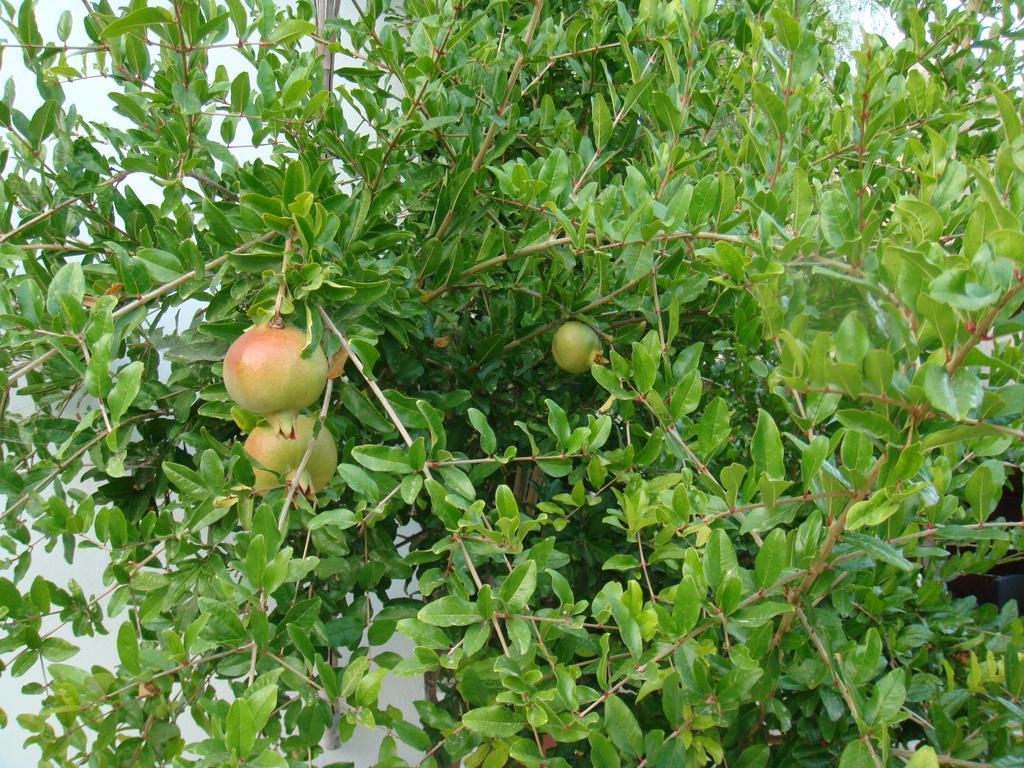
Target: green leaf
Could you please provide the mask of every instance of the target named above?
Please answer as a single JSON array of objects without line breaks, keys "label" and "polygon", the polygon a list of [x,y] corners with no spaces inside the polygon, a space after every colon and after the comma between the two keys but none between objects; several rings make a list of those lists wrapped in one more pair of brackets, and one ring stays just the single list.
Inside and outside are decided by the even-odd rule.
[{"label": "green leaf", "polygon": [[131,12],[122,17],[111,22],[100,32],[100,38],[108,39],[139,30],[152,25],[169,24],[174,22],[174,18],[166,9],[157,7],[146,7]]},{"label": "green leaf", "polygon": [[40,652],[43,658],[52,662],[59,662],[73,657],[78,653],[79,648],[63,638],[55,637],[49,637],[43,641],[40,647]]},{"label": "green leaf", "polygon": [[994,253],[998,257],[1006,258],[1018,264],[1024,264],[1024,233],[1014,230],[1007,230],[1003,229],[986,234],[986,241],[990,243]]},{"label": "green leaf", "polygon": [[490,455],[496,451],[497,445],[495,434],[488,422],[486,416],[479,409],[470,407],[467,411],[467,414],[471,423],[474,428],[480,435],[480,443],[481,449],[485,454]]},{"label": "green leaf", "polygon": [[706,408],[699,421],[697,430],[699,451],[706,460],[730,435],[729,413],[729,407],[723,398],[717,396]]},{"label": "green leaf", "polygon": [[548,410],[548,426],[552,433],[557,438],[559,446],[564,446],[568,440],[570,435],[570,429],[565,412],[557,403],[550,399],[545,399],[545,404]]},{"label": "green leaf", "polygon": [[256,534],[252,539],[246,552],[245,565],[245,574],[253,586],[261,587],[263,583],[263,576],[268,560],[268,555],[265,537],[261,534]]},{"label": "green leaf", "polygon": [[591,764],[596,768],[621,768],[621,761],[618,753],[614,745],[605,735],[598,731],[591,731],[588,737],[591,749]]},{"label": "green leaf", "polygon": [[303,36],[315,33],[317,27],[312,23],[305,20],[294,18],[290,18],[281,22],[267,38],[269,42],[280,44],[292,42]]},{"label": "green leaf", "polygon": [[717,208],[720,195],[720,190],[717,175],[707,175],[699,181],[693,191],[688,210],[688,220],[690,225],[696,227],[703,225]]},{"label": "green leaf", "polygon": [[799,23],[794,17],[778,6],[773,6],[769,13],[775,25],[777,35],[789,51],[794,52],[797,50],[800,44],[800,30]]},{"label": "green leaf", "polygon": [[518,520],[520,515],[518,505],[512,490],[506,485],[502,484],[497,487],[495,495],[495,502],[500,517]]},{"label": "green leaf", "polygon": [[876,685],[865,712],[865,720],[875,726],[890,725],[898,721],[898,716],[906,697],[905,675],[903,669],[895,669],[888,672]]},{"label": "green leaf", "polygon": [[847,533],[843,541],[860,549],[873,558],[877,560],[894,566],[905,572],[910,572],[916,570],[917,566],[905,558],[896,547],[875,537],[857,533]]},{"label": "green leaf", "polygon": [[183,465],[172,462],[164,462],[162,466],[165,475],[173,484],[189,498],[201,499],[210,496],[205,484],[195,471]]},{"label": "green leaf", "polygon": [[465,626],[479,622],[481,618],[473,603],[456,596],[445,596],[428,604],[418,611],[417,618],[425,624],[442,627]]},{"label": "green leaf", "polygon": [[118,373],[117,379],[107,398],[111,421],[115,424],[119,423],[124,415],[135,400],[139,393],[144,366],[141,361],[133,361],[121,369]]},{"label": "green leaf", "polygon": [[54,275],[47,290],[46,307],[47,313],[53,317],[63,312],[67,318],[84,316],[81,306],[85,291],[85,279],[81,264],[77,262],[67,262]]},{"label": "green leaf", "polygon": [[632,345],[632,356],[631,361],[633,373],[633,379],[639,392],[643,394],[648,394],[654,385],[657,374],[658,359],[651,354],[646,346],[635,341]]},{"label": "green leaf", "polygon": [[64,10],[59,17],[57,27],[57,35],[60,40],[66,42],[69,37],[72,30],[73,18],[70,10]]},{"label": "green leaf", "polygon": [[397,447],[370,445],[356,447],[352,449],[352,457],[366,468],[374,471],[385,472],[408,473],[416,470],[410,464],[407,450]]},{"label": "green leaf", "polygon": [[789,123],[785,105],[781,98],[770,88],[762,82],[756,82],[751,89],[754,102],[769,118],[777,135],[784,135],[788,129]]},{"label": "green leaf", "polygon": [[719,528],[713,532],[707,544],[705,554],[705,569],[708,585],[716,591],[729,575],[739,575],[739,566],[735,548],[727,533]]},{"label": "green leaf", "polygon": [[875,438],[895,444],[903,442],[900,434],[892,425],[888,419],[877,413],[869,411],[849,409],[844,409],[836,412],[836,418],[841,424],[849,429],[865,433]]},{"label": "green leaf", "polygon": [[346,667],[342,675],[340,694],[343,698],[348,698],[354,694],[359,684],[369,670],[369,659],[364,655],[360,655],[353,658]]},{"label": "green leaf", "polygon": [[140,670],[140,651],[135,629],[131,621],[125,621],[119,626],[116,643],[119,657],[122,665],[132,674],[138,674]]},{"label": "green leaf", "polygon": [[852,531],[863,527],[881,524],[895,513],[899,508],[897,504],[885,503],[883,496],[878,496],[866,500],[860,501],[851,506],[846,518],[846,529]]},{"label": "green leaf", "polygon": [[602,95],[598,93],[592,98],[592,122],[595,148],[603,148],[606,144],[612,132],[612,125],[611,116],[606,103]]},{"label": "green leaf", "polygon": [[642,635],[638,624],[631,614],[629,609],[620,597],[609,594],[607,599],[622,639],[634,659],[639,659],[642,653],[643,645]]},{"label": "green leaf", "polygon": [[670,406],[671,412],[674,418],[689,414],[697,408],[703,393],[703,380],[698,370],[691,370],[680,379],[672,393]]},{"label": "green leaf", "polygon": [[254,730],[259,733],[267,723],[276,706],[278,691],[278,686],[276,682],[267,684],[252,688],[246,693],[246,699],[252,713]]},{"label": "green leaf", "polygon": [[901,200],[894,205],[894,209],[903,225],[911,235],[914,243],[927,243],[935,240],[942,234],[943,224],[941,215],[930,204],[916,200]]},{"label": "green leaf", "polygon": [[307,527],[311,532],[328,526],[333,531],[342,531],[355,526],[358,523],[352,510],[342,508],[326,511],[315,516],[309,523]]},{"label": "green leaf", "polygon": [[613,742],[620,752],[630,757],[640,757],[644,750],[643,733],[637,720],[631,709],[616,695],[612,695],[606,700],[604,713],[606,729]]},{"label": "green leaf", "polygon": [[225,730],[225,744],[229,750],[234,750],[239,756],[244,757],[249,755],[255,745],[257,734],[253,712],[248,702],[244,699],[237,699],[229,706]]},{"label": "green leaf", "polygon": [[838,248],[855,236],[855,227],[851,207],[846,196],[839,191],[834,189],[823,193],[820,199],[820,226],[825,240],[833,247]]},{"label": "green leaf", "polygon": [[965,495],[971,506],[972,512],[976,520],[983,521],[987,519],[994,510],[1000,494],[1000,487],[996,484],[992,471],[985,463],[974,469],[964,489]]},{"label": "green leaf", "polygon": [[44,140],[50,136],[55,130],[60,109],[58,102],[52,99],[44,102],[34,113],[30,123],[28,137],[33,148],[38,150]]},{"label": "green leaf", "polygon": [[755,575],[758,586],[764,589],[771,587],[778,579],[787,563],[788,557],[788,546],[785,532],[780,529],[774,529],[765,539],[755,558]]},{"label": "green leaf", "polygon": [[21,43],[36,46],[41,45],[43,41],[39,29],[34,11],[35,0],[23,0],[19,9],[18,16],[18,38]]},{"label": "green leaf", "polygon": [[655,73],[650,72],[632,85],[627,92],[625,97],[616,117],[616,122],[622,120],[634,107],[642,96],[651,86],[655,79]]},{"label": "green leaf", "polygon": [[793,607],[790,603],[782,601],[764,601],[738,610],[729,617],[729,621],[745,627],[758,627],[779,616],[793,611]]},{"label": "green leaf", "polygon": [[505,605],[508,610],[513,612],[520,611],[525,608],[536,589],[537,583],[537,570],[535,561],[528,559],[518,565],[504,580],[498,593],[498,597]]},{"label": "green leaf", "polygon": [[785,469],[782,443],[779,431],[772,416],[760,408],[756,426],[751,445],[751,453],[756,467],[767,474],[770,479],[782,479],[785,475]]},{"label": "green leaf", "polygon": [[944,367],[931,363],[926,369],[923,381],[924,392],[930,403],[934,408],[955,418],[959,417],[958,406],[949,377]]},{"label": "green leaf", "polygon": [[839,761],[839,768],[876,768],[876,765],[866,744],[860,740],[856,740],[847,744],[843,751]]},{"label": "green leaf", "polygon": [[989,89],[994,97],[1000,113],[1003,124],[1007,144],[1012,144],[1020,134],[1022,129],[1021,118],[1010,96],[1005,93],[996,83],[989,83]]},{"label": "green leaf", "polygon": [[805,487],[810,487],[815,476],[821,467],[830,450],[830,443],[824,435],[817,435],[807,446],[803,451],[801,458],[801,479]]},{"label": "green leaf", "polygon": [[241,0],[227,0],[227,5],[232,24],[239,39],[244,39],[248,26],[248,16],[245,8]]},{"label": "green leaf", "polygon": [[672,614],[678,632],[685,633],[693,629],[699,619],[702,607],[702,596],[692,576],[685,576],[675,590]]},{"label": "green leaf", "polygon": [[866,329],[860,320],[856,311],[847,314],[836,333],[836,355],[838,362],[849,363],[859,366],[870,348],[870,341]]},{"label": "green leaf", "polygon": [[519,712],[508,707],[497,705],[491,705],[471,709],[463,714],[462,722],[468,730],[482,735],[488,738],[508,738],[518,733],[526,724],[525,718]]},{"label": "green leaf", "polygon": [[934,748],[930,746],[924,746],[918,748],[910,757],[906,764],[905,768],[940,768],[940,763],[936,752]]}]

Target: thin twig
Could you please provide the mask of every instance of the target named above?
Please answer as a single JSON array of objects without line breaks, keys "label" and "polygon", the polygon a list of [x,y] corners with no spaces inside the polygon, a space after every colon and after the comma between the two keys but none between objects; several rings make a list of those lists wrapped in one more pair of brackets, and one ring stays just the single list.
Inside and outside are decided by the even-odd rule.
[{"label": "thin twig", "polygon": [[283,252],[280,276],[280,282],[275,299],[273,319],[271,321],[271,326],[277,328],[283,327],[283,322],[281,318],[281,309],[287,289],[287,273],[289,257],[291,253],[293,245],[293,239],[290,234],[286,240]]},{"label": "thin twig", "polygon": [[[155,288],[116,310],[112,314],[112,319],[117,319],[179,287],[199,275],[196,270],[190,270],[179,277]],[[12,384],[32,371],[38,368],[59,353],[57,348],[52,348],[46,352],[12,372],[8,376],[8,385]],[[222,265],[232,255],[236,255],[244,252],[253,246],[273,238],[276,233],[269,233],[243,244],[229,253],[216,258],[204,264],[203,271],[208,272]]]},{"label": "thin twig", "polygon": [[[540,18],[543,7],[543,0],[533,0],[533,11],[523,41],[522,50],[513,65],[505,87],[502,101],[497,110],[495,118],[490,120],[487,131],[471,166],[471,173],[475,174],[482,167],[486,154],[494,143],[498,126],[508,106],[517,79],[533,40]],[[454,205],[448,212],[433,238],[440,241],[449,228],[457,209]]]},{"label": "thin twig", "polygon": [[[337,338],[353,363],[383,407],[405,443],[408,447],[412,447],[413,441],[407,430],[401,421],[390,402],[375,381],[367,372],[361,360],[347,338],[337,327],[324,309],[320,307],[319,312],[326,326]],[[423,468],[423,474],[428,478],[432,477],[429,467],[425,464]]]},{"label": "thin twig", "polygon": [[[478,273],[499,265],[517,257],[559,246],[573,244],[573,238],[566,236],[552,236],[547,239],[525,246],[514,251],[504,253],[478,263],[462,271],[450,283],[424,293],[420,299],[423,304],[429,303],[439,296],[456,287],[458,283]],[[741,236],[711,232],[681,232],[667,233],[644,239],[624,240],[602,243],[601,248],[623,248],[635,245],[645,245],[678,241],[701,240],[726,242],[737,245],[748,245],[749,241]],[[585,240],[589,241],[597,239],[597,232],[590,231],[585,234]]]},{"label": "thin twig", "polygon": [[[794,605],[793,608],[811,639],[819,656],[831,674],[833,680],[849,710],[857,722],[861,722],[862,718],[856,703],[849,689],[835,668],[832,661],[817,632],[808,620],[802,608],[798,605]],[[882,768],[882,764],[869,737],[863,736],[862,741],[867,747],[870,756],[876,768]]]},{"label": "thin twig", "polygon": [[287,530],[288,520],[288,514],[299,485],[299,479],[306,468],[314,449],[317,438],[325,423],[333,389],[334,379],[328,379],[326,385],[319,415],[319,421],[315,428],[299,464],[294,471],[288,486],[288,490],[279,514],[278,529],[282,534]]},{"label": "thin twig", "polygon": [[129,175],[130,171],[123,171],[98,184],[96,188],[77,196],[67,199],[27,220],[8,232],[0,233],[0,244],[41,222],[51,217],[68,206],[81,201],[91,193],[100,188],[117,184]]}]

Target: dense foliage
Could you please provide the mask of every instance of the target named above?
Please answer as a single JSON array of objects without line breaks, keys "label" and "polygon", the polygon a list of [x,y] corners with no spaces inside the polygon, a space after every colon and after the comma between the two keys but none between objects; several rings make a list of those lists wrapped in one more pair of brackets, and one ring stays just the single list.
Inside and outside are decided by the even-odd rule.
[{"label": "dense foliage", "polygon": [[[826,9],[811,0],[492,0],[353,0],[353,20],[322,18],[308,0],[85,1],[80,14],[47,15],[41,3],[4,1],[5,58],[18,57],[35,73],[42,106],[24,113],[10,88],[0,102],[0,270],[3,381],[0,665],[11,679],[43,665],[38,714],[17,718],[50,765],[306,766],[335,722],[342,742],[361,724],[386,731],[378,765],[402,765],[400,741],[426,766],[834,766],[1024,765],[1024,626],[1011,603],[1001,611],[950,595],[948,580],[1020,556],[1022,527],[991,514],[1020,461],[1024,424],[1024,231],[1019,2],[950,9],[940,0],[899,3],[900,44],[867,35],[845,59]],[[339,470],[314,499],[284,487],[253,495],[254,472],[241,446],[259,418],[232,405],[222,382],[223,353],[245,329],[272,316],[275,304],[334,364],[318,421],[338,445]],[[85,547],[108,554],[107,591],[93,596],[49,573],[27,578],[34,555],[58,547],[70,562]],[[606,362],[579,376],[561,371],[550,357],[553,330],[573,317],[598,330]],[[86,122],[67,98],[81,78],[105,77],[122,127]],[[377,701],[392,675],[425,679],[418,724]],[[120,663],[107,670],[80,656],[68,638],[110,632]],[[397,632],[416,643],[406,658],[380,648]],[[177,721],[192,719],[206,737],[186,739]],[[142,179],[158,186],[148,198],[132,189]]]}]

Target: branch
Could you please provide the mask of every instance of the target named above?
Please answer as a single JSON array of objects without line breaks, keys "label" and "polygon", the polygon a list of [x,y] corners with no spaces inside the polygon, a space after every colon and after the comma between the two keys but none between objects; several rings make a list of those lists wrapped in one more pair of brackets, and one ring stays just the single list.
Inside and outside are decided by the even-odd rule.
[{"label": "branch", "polygon": [[[198,276],[198,271],[190,270],[179,277],[155,288],[116,310],[112,314],[113,319],[117,319],[179,287],[190,280]],[[58,348],[52,348],[35,359],[12,372],[8,376],[8,387],[12,384],[32,371],[38,368],[51,358],[58,354]],[[224,264],[230,256],[242,253],[254,245],[261,243],[273,238],[275,233],[269,233],[243,244],[232,251],[205,263],[202,271],[207,272]]]},{"label": "branch", "polygon": [[[361,360],[344,334],[339,330],[325,310],[321,307],[319,312],[326,326],[339,340],[343,348],[376,397],[383,407],[407,446],[411,447],[413,440],[398,416],[390,402],[372,377],[367,373]],[[429,467],[425,464],[423,468],[424,475],[428,478],[432,477]]]},{"label": "branch", "polygon": [[[32,488],[23,491],[19,497],[3,514],[0,518],[0,523],[16,512],[27,503],[33,491],[44,488],[69,467],[81,456],[106,437],[106,432],[97,435],[79,448],[69,457],[58,463],[57,467],[41,480],[33,484]],[[166,410],[148,412],[122,420],[118,426],[122,426],[165,414]]]},{"label": "branch", "polygon": [[[657,261],[652,269],[608,294],[593,301],[570,314],[574,315],[582,315],[608,303],[621,294],[635,287],[656,273],[658,266]],[[527,334],[508,343],[503,347],[503,351],[509,351],[518,347],[530,340],[545,333],[563,322],[565,318],[561,317],[544,325]]]},{"label": "branch", "polygon": [[202,185],[210,188],[218,192],[223,198],[233,202],[238,202],[240,198],[237,194],[224,185],[206,176],[194,171],[186,173],[186,176],[194,179]]},{"label": "branch", "polygon": [[1019,277],[1016,285],[1009,289],[995,306],[990,309],[982,319],[978,322],[967,341],[958,349],[956,354],[949,361],[946,367],[949,374],[953,374],[961,367],[970,351],[987,335],[1000,313],[1012,300],[1017,293],[1024,289],[1024,277]]},{"label": "branch", "polygon": [[129,175],[129,171],[123,171],[99,184],[96,188],[77,196],[69,198],[26,221],[21,223],[13,229],[5,233],[0,233],[0,244],[41,222],[51,217],[68,206],[81,201],[91,193],[103,187],[117,184]]},{"label": "branch", "polygon": [[[162,544],[157,547],[145,558],[131,568],[128,574],[128,582],[130,585],[130,579],[153,560],[158,557],[165,551],[166,545]],[[91,599],[86,606],[86,611],[94,607],[104,598],[123,585],[121,582],[117,581],[99,595]],[[74,617],[68,619],[39,637],[40,644],[58,632],[73,621]],[[8,662],[0,663],[1,668],[7,669],[32,648],[25,647]],[[182,537],[187,533],[187,529],[182,532]]]},{"label": "branch", "polygon": [[[523,47],[513,66],[507,81],[502,101],[497,110],[495,118],[491,119],[485,136],[471,166],[471,174],[475,174],[481,168],[486,154],[493,144],[496,137],[498,125],[506,110],[515,84],[525,60],[526,55],[531,45],[538,25],[543,7],[543,0],[533,0],[533,11],[523,41]],[[448,229],[455,215],[456,207],[452,207],[434,235],[434,239],[440,241]]]},{"label": "branch", "polygon": [[292,474],[292,478],[288,485],[288,490],[278,520],[278,529],[283,534],[287,529],[288,513],[294,499],[299,483],[299,479],[306,468],[314,449],[316,440],[325,423],[335,380],[328,379],[326,385],[319,415],[319,422],[312,434],[305,451],[299,464]]},{"label": "branch", "polygon": [[[788,597],[788,602],[796,608],[799,596],[811,588],[820,574],[825,570],[828,558],[841,535],[849,512],[855,504],[868,496],[871,488],[886,459],[886,454],[882,454],[874,463],[861,486],[851,498],[842,511],[828,527],[826,537],[821,549],[801,581]],[[787,613],[782,617],[768,649],[773,649],[779,644],[791,625],[794,613]]]},{"label": "branch", "polygon": [[[560,237],[552,236],[545,240],[525,246],[514,251],[496,256],[469,267],[454,278],[453,282],[424,293],[420,301],[425,304],[429,303],[439,296],[456,287],[455,282],[464,280],[480,272],[508,261],[513,258],[543,250],[551,247],[572,244],[572,238],[565,236]],[[667,233],[648,239],[624,240],[602,244],[606,248],[621,248],[633,245],[644,245],[656,243],[664,243],[682,240],[702,240],[727,242],[738,245],[747,245],[748,241],[742,236],[700,231],[702,232],[685,232]],[[596,240],[596,233],[591,231],[586,233],[584,240]]]},{"label": "branch", "polygon": [[[798,606],[794,606],[794,610],[810,637],[819,656],[831,674],[833,680],[849,710],[857,722],[862,722],[862,717],[850,690],[833,666],[832,660],[829,656],[818,634],[807,618],[803,610]],[[882,764],[869,737],[863,735],[861,738],[867,747],[870,756],[876,768],[882,768]]]}]

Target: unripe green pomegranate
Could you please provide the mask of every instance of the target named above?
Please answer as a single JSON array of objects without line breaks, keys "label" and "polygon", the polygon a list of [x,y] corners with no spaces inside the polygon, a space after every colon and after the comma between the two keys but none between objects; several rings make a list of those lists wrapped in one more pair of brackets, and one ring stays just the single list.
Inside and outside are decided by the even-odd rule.
[{"label": "unripe green pomegranate", "polygon": [[568,372],[577,374],[589,371],[592,365],[600,359],[602,348],[597,335],[591,327],[578,321],[568,321],[559,327],[554,335],[552,343],[552,353],[558,366]]},{"label": "unripe green pomegranate", "polygon": [[284,435],[291,435],[299,410],[315,402],[320,396],[326,384],[328,365],[323,351],[318,347],[307,357],[302,357],[302,351],[306,345],[306,333],[290,326],[275,327],[271,324],[262,324],[249,329],[230,346],[224,360],[224,382],[229,395],[241,408],[266,417],[268,422]]},{"label": "unripe green pomegranate", "polygon": [[338,466],[336,446],[330,433],[325,427],[321,429],[315,440],[312,452],[302,474],[296,478],[295,471],[299,466],[311,439],[317,420],[310,415],[300,415],[294,422],[294,438],[281,435],[275,427],[262,425],[252,430],[244,445],[245,451],[259,464],[254,464],[255,481],[253,489],[259,492],[295,482],[302,493],[316,493],[328,483],[336,471]]}]

